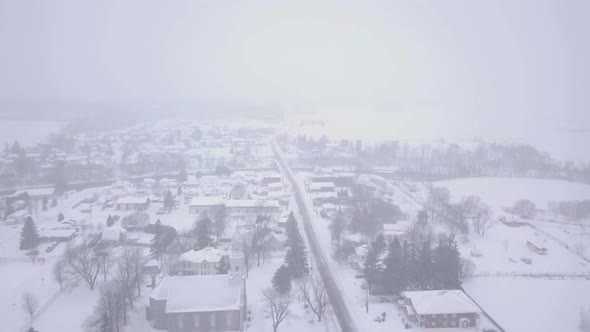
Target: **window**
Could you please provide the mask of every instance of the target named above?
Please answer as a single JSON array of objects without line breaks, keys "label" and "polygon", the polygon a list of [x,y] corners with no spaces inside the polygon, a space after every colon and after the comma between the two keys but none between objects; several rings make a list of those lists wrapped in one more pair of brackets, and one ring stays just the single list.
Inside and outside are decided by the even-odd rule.
[{"label": "window", "polygon": [[183,328],[183,319],[182,315],[178,315],[177,319],[178,321],[178,327],[179,329]]},{"label": "window", "polygon": [[231,328],[232,324],[232,314],[231,312],[227,312],[226,315],[226,329],[227,329]]},{"label": "window", "polygon": [[199,328],[200,321],[199,316],[199,314],[195,314],[193,318],[194,322],[193,320],[194,326],[195,328]]},{"label": "window", "polygon": [[210,316],[210,327],[213,328],[216,326],[215,315],[215,313],[211,313]]}]

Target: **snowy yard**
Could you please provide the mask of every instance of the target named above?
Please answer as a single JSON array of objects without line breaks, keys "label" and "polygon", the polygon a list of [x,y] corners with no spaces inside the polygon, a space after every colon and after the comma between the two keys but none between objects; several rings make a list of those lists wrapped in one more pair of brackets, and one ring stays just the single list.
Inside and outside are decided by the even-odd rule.
[{"label": "snowy yard", "polygon": [[481,178],[466,178],[433,182],[435,186],[443,186],[448,188],[451,194],[451,199],[458,202],[463,196],[473,195],[477,195],[481,197],[483,201],[495,208],[499,209],[512,206],[517,201],[521,199],[526,199],[530,200],[536,204],[537,208],[545,209],[549,201],[566,201],[590,199],[590,185],[562,180],[548,179],[518,178],[483,177]]},{"label": "snowy yard", "polygon": [[[460,244],[461,255],[470,259],[476,264],[475,274],[590,274],[590,263],[584,260],[551,239],[529,227],[510,227],[497,222],[483,237],[475,234],[469,235],[469,242]],[[527,247],[528,240],[541,244],[547,248],[547,255],[536,254]],[[532,260],[531,264],[527,264],[520,259],[528,257]],[[473,257],[472,253],[476,256],[480,253],[480,257]]]},{"label": "snowy yard", "polygon": [[578,331],[580,308],[590,309],[590,280],[552,280],[537,278],[513,277],[479,277],[471,279],[464,283],[464,289],[507,331],[522,331],[553,332],[557,331],[570,332]]}]

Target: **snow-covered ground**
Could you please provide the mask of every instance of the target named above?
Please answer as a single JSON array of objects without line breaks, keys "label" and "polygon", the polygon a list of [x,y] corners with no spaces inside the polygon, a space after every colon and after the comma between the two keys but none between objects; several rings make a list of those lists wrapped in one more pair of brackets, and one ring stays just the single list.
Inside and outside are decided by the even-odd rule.
[{"label": "snow-covered ground", "polygon": [[537,208],[543,209],[547,209],[547,203],[551,201],[565,201],[590,199],[590,185],[562,180],[549,179],[515,178],[482,177],[480,178],[466,178],[433,182],[435,186],[444,186],[448,188],[451,194],[451,199],[458,201],[463,197],[469,195],[477,195],[481,197],[483,201],[496,208],[501,208],[510,207],[517,201],[521,199],[527,199],[532,201],[536,204]]},{"label": "snow-covered ground", "polygon": [[[590,263],[584,260],[551,239],[529,227],[510,227],[497,222],[483,237],[475,234],[469,235],[469,242],[459,244],[462,256],[470,258],[475,264],[475,274],[481,274],[569,274],[590,274]],[[531,251],[527,246],[528,240],[541,244],[547,248],[547,255],[539,255]],[[531,258],[532,264],[526,264],[520,258]],[[481,257],[471,257],[472,251],[476,256],[481,253]]]},{"label": "snow-covered ground", "polygon": [[479,277],[470,279],[464,283],[464,289],[503,327],[506,331],[567,332],[577,332],[581,307],[590,310],[590,280],[552,280],[537,278],[515,277]]}]

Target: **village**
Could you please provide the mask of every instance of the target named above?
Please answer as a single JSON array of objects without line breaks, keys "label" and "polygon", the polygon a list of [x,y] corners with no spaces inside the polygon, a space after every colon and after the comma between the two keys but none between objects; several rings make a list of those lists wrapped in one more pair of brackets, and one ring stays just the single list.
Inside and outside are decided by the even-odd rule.
[{"label": "village", "polygon": [[[527,327],[511,317],[489,287],[514,287],[524,278],[568,285],[586,282],[590,275],[590,237],[585,224],[590,185],[559,180],[521,179],[543,192],[552,187],[550,195],[531,195],[529,187],[517,192],[513,187],[519,178],[473,177],[467,180],[481,182],[461,185],[463,179],[431,181],[405,176],[396,167],[357,165],[351,162],[359,152],[359,143],[330,140],[326,137],[305,140],[265,123],[226,122],[213,124],[163,121],[92,136],[76,136],[68,139],[69,153],[55,145],[7,148],[3,160],[3,179],[30,181],[43,178],[52,185],[6,190],[1,203],[3,217],[0,229],[1,315],[16,317],[5,324],[6,331],[98,331],[106,326],[115,331],[405,331],[510,331]],[[569,303],[571,324],[576,324],[579,303]],[[28,173],[13,173],[22,157],[30,166]],[[425,148],[408,146],[410,153]],[[509,197],[496,194],[511,191]],[[572,205],[578,215],[572,216]]]}]

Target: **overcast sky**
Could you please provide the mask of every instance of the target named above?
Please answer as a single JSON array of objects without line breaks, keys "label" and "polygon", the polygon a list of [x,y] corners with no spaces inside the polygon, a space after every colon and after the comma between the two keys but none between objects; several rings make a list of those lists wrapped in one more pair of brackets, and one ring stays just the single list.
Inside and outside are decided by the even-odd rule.
[{"label": "overcast sky", "polygon": [[557,121],[565,126],[587,129],[590,79],[589,59],[590,1],[550,1],[540,0],[498,1],[343,1],[333,2],[303,1],[162,1],[0,0],[0,100],[24,100],[101,101],[150,98],[165,101],[176,101],[224,98],[259,103],[358,109],[373,108],[389,111],[410,111],[426,109],[436,112],[462,114],[469,118],[511,117],[523,121]]}]

